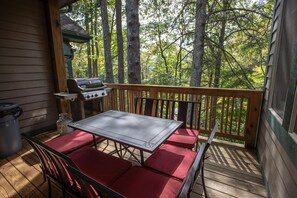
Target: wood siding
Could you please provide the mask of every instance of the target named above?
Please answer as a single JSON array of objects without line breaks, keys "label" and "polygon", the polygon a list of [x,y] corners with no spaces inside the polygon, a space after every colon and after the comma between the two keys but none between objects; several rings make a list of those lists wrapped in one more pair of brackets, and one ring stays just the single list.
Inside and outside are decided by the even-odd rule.
[{"label": "wood siding", "polygon": [[[285,4],[285,0],[275,0],[274,15],[272,21],[272,26],[269,50],[266,75],[264,89],[264,96],[262,110],[263,108],[259,129],[257,146],[259,159],[266,182],[266,185],[270,192],[271,197],[296,197],[297,185],[297,173],[295,161],[292,156],[285,147],[289,147],[291,144],[284,145],[285,139],[290,135],[281,127],[281,123],[276,123],[278,119],[268,119],[267,117],[271,115],[269,108],[271,93],[274,89],[273,80],[273,76],[277,62],[278,64],[280,35],[282,24],[283,7]],[[275,127],[279,125],[279,128]]]},{"label": "wood siding", "polygon": [[279,141],[278,137],[275,134],[263,115],[261,122],[260,131],[258,141],[258,146],[259,160],[261,164],[266,180],[270,190],[271,197],[282,197],[291,198],[296,197],[297,187],[297,170],[295,166],[287,153]]},{"label": "wood siding", "polygon": [[275,5],[273,17],[272,22],[271,34],[270,41],[269,49],[266,72],[264,88],[265,93],[264,97],[263,108],[265,110],[267,110],[268,106],[268,100],[270,93],[271,86],[272,68],[273,63],[277,63],[277,54],[278,52],[276,48],[279,44],[279,33],[280,27],[281,11],[282,7],[281,0],[275,0]]},{"label": "wood siding", "polygon": [[18,103],[24,111],[20,119],[21,132],[27,132],[34,131],[54,125],[57,119],[56,101],[53,95],[54,89],[54,83],[51,62],[50,50],[48,40],[44,2],[40,0],[26,0],[26,2],[19,0],[13,0],[9,1],[2,1],[0,9],[0,93],[0,102],[11,102]]}]

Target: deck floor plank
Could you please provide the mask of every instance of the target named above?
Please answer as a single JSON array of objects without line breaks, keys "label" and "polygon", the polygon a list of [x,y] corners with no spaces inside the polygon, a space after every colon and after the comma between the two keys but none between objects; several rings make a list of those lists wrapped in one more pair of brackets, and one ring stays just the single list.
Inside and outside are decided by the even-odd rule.
[{"label": "deck floor plank", "polygon": [[[255,151],[232,145],[214,142],[207,153],[210,157],[206,160],[205,167],[205,178],[206,186],[209,197],[219,198],[230,197],[267,197],[261,174],[260,168]],[[36,156],[31,147],[26,141],[22,141],[23,145],[23,149],[11,156],[0,160],[0,197],[47,197],[47,184],[43,183],[43,179],[38,157]],[[198,178],[196,183],[194,186],[191,194],[191,198],[200,198],[205,197],[203,191],[201,182],[201,178]],[[104,141],[98,144],[99,151],[110,152],[114,150],[114,143],[111,141]],[[60,134],[51,131],[37,136],[41,141],[47,141],[58,136]],[[58,198],[62,197],[62,191],[56,186],[52,184],[53,192],[53,197]],[[125,154],[125,158],[129,160],[134,164],[136,163],[132,156],[127,152],[122,152]],[[139,157],[139,150],[135,149],[134,151],[135,155]],[[145,152],[143,157],[147,158],[150,154]]]},{"label": "deck floor plank", "polygon": [[5,177],[1,172],[0,174],[0,197],[7,198],[18,198],[20,197],[18,193],[9,183],[6,179]]},{"label": "deck floor plank", "polygon": [[0,171],[1,173],[6,179],[13,188],[18,192],[21,197],[45,197],[40,192],[23,174],[23,170],[19,170],[12,164],[8,161],[4,165],[0,164],[1,166]]}]

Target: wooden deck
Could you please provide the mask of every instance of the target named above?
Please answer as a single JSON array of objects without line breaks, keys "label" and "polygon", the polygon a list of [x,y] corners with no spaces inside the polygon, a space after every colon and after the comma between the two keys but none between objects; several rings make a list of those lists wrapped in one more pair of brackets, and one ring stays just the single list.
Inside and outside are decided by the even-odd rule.
[{"label": "wooden deck", "polygon": [[[255,151],[245,149],[242,147],[235,145],[231,145],[220,142],[214,142],[210,148],[208,155],[210,156],[207,160],[205,167],[205,179],[209,197],[238,197],[242,198],[257,197],[267,197]],[[23,149],[16,154],[0,160],[0,197],[47,197],[47,184],[43,182],[39,161],[33,150],[27,142],[23,141]],[[191,197],[204,197],[200,179],[198,179],[191,194]],[[102,151],[110,151],[114,148],[111,142],[104,141],[98,145]],[[57,136],[57,132],[48,132],[38,136],[43,142]],[[54,187],[54,197],[57,198],[62,197],[62,194],[58,187]],[[132,160],[133,160],[128,153],[124,156]]]}]

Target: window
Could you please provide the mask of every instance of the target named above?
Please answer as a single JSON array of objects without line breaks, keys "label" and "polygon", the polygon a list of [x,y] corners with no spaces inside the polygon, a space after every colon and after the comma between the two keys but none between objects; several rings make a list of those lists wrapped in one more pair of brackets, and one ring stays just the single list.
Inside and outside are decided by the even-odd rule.
[{"label": "window", "polygon": [[284,128],[289,131],[289,130],[296,131],[296,119],[297,109],[293,110],[297,103],[295,95],[296,85],[297,71],[297,21],[295,20],[297,17],[297,1],[286,1],[284,7],[281,25],[280,40],[278,48],[278,58],[274,67],[274,74],[272,78],[273,83],[271,89],[271,99],[270,108],[274,111],[274,115],[278,116],[281,123]]}]

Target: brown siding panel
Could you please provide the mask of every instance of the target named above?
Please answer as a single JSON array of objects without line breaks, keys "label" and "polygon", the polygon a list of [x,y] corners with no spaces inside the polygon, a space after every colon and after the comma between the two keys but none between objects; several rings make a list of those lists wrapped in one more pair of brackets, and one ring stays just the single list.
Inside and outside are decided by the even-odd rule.
[{"label": "brown siding panel", "polygon": [[54,86],[51,60],[45,18],[43,1],[37,0],[27,0],[26,3],[20,0],[2,1],[0,9],[0,93],[0,102],[9,102],[18,103],[24,111],[23,115],[20,118],[20,124],[22,132],[28,132],[37,130],[54,125],[57,119],[57,114],[56,101],[53,95],[54,90]]},{"label": "brown siding panel", "polygon": [[270,190],[273,197],[295,197],[296,193],[297,185],[297,171],[286,152],[281,145],[267,122],[264,117],[261,122],[261,132],[259,136],[258,148],[261,164],[264,170],[265,175],[269,183]]}]

